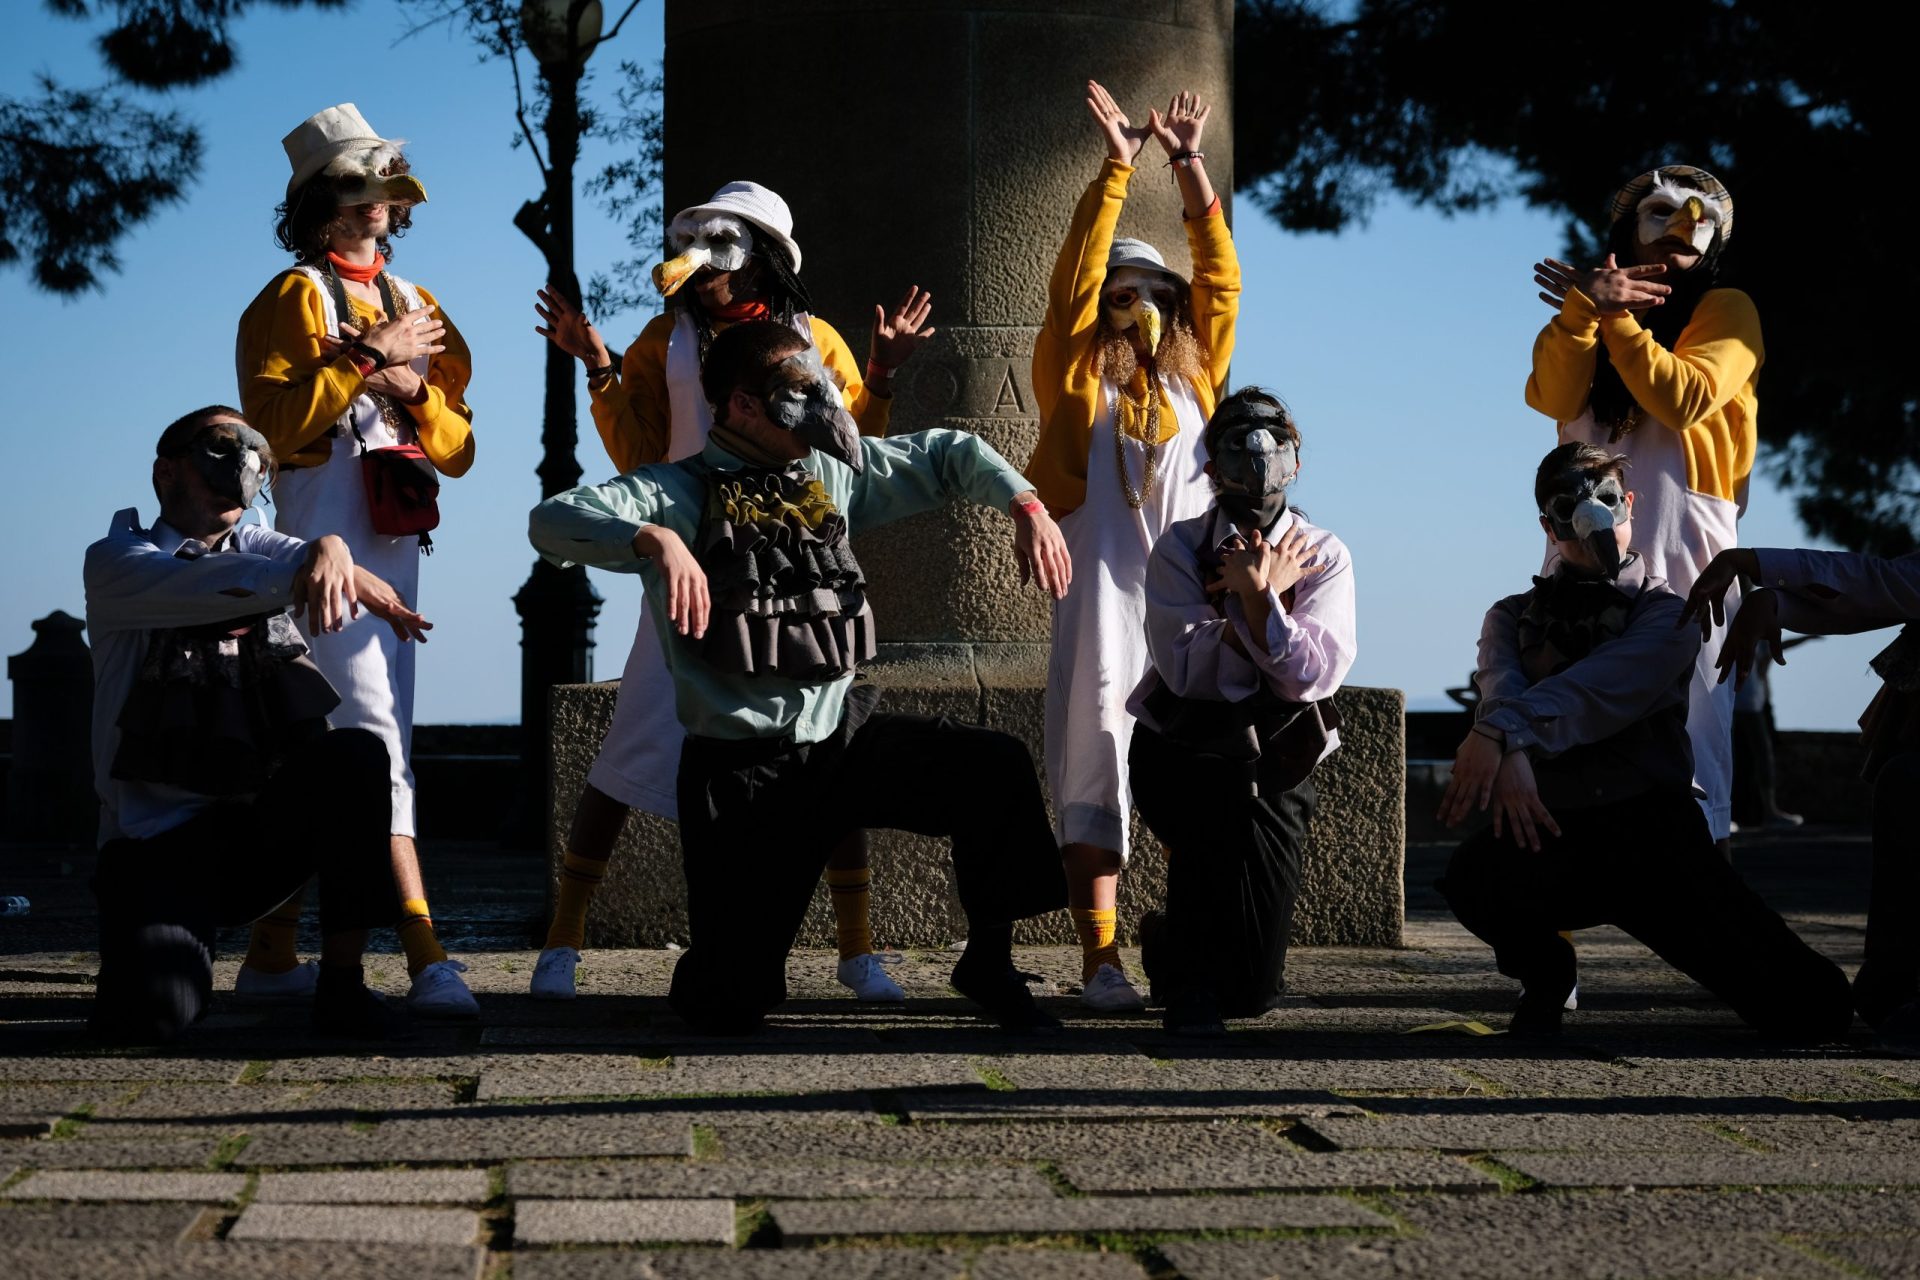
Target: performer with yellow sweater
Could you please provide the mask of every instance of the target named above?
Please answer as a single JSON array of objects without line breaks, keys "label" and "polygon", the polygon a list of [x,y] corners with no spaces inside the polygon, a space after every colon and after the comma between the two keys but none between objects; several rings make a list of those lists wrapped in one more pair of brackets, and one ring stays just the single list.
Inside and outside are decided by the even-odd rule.
[{"label": "performer with yellow sweater", "polygon": [[[1087,106],[1107,142],[1107,159],[1078,204],[1050,283],[1048,308],[1032,361],[1041,432],[1026,473],[1061,526],[1078,572],[1055,609],[1046,709],[1046,762],[1075,925],[1084,948],[1082,1004],[1102,1010],[1138,1009],[1143,1002],[1124,972],[1114,941],[1117,879],[1128,852],[1128,752],[1133,723],[1125,703],[1152,665],[1146,638],[1145,577],[1153,542],[1175,523],[1201,515],[1213,502],[1203,431],[1225,384],[1233,347],[1241,282],[1236,254],[1199,148],[1210,108],[1184,93],[1136,128],[1102,85],[1089,81]],[[1190,282],[1171,272],[1150,243],[1115,236],[1136,159],[1150,132],[1165,150],[1181,195],[1194,275]]]},{"label": "performer with yellow sweater", "polygon": [[[464,399],[473,364],[466,345],[429,292],[387,271],[393,244],[427,195],[395,143],[377,136],[352,103],[333,106],[302,123],[283,142],[293,169],[275,233],[296,264],[276,275],[247,308],[239,323],[237,354],[240,395],[245,414],[282,462],[272,493],[278,530],[305,539],[344,536],[357,562],[391,584],[408,604],[418,603],[419,565],[437,515],[431,495],[375,508],[376,476],[391,496],[396,474],[437,489],[437,477],[462,477],[473,463],[472,412]],[[365,614],[326,634],[309,634],[312,657],[342,698],[330,720],[335,728],[366,728],[386,744],[392,767],[391,857],[403,907],[399,930],[412,979],[409,1008],[430,1016],[471,1017],[478,1006],[433,933],[418,856],[411,754],[415,645],[403,644],[388,625]],[[312,985],[294,951],[298,897],[258,924],[236,991],[289,997]]]},{"label": "performer with yellow sweater", "polygon": [[[1765,356],[1757,310],[1748,294],[1718,283],[1734,220],[1732,195],[1714,175],[1690,165],[1669,165],[1638,175],[1612,199],[1608,258],[1603,266],[1583,270],[1551,258],[1534,266],[1542,298],[1559,312],[1536,339],[1526,403],[1557,421],[1560,441],[1598,444],[1629,459],[1628,481],[1635,494],[1635,548],[1647,561],[1647,570],[1684,596],[1715,555],[1737,544],[1737,519],[1744,513],[1757,444],[1755,383]],[[1690,686],[1687,725],[1703,807],[1716,842],[1728,839],[1731,815],[1733,687],[1717,683],[1718,637],[1702,648]]]},{"label": "performer with yellow sweater", "polygon": [[[666,230],[674,257],[655,268],[654,279],[669,308],[647,324],[616,365],[599,333],[575,305],[552,287],[539,291],[540,332],[586,365],[594,422],[618,472],[695,457],[705,446],[713,419],[699,380],[708,348],[715,335],[740,322],[771,319],[794,329],[815,348],[864,436],[887,435],[893,374],[936,329],[927,325],[932,297],[912,287],[893,314],[877,305],[865,376],[844,340],[828,322],[810,314],[811,303],[799,276],[801,256],[788,206],[778,194],[754,182],[732,182],[705,203],[678,212]],[[677,819],[675,784],[684,732],[676,716],[673,686],[656,626],[642,615],[621,682],[613,720],[576,809],[549,935],[531,978],[531,995],[551,999],[572,999],[587,910],[631,809]],[[825,873],[835,911],[840,955],[838,979],[863,1000],[899,1001],[905,997],[875,956],[869,917],[869,870],[865,838],[857,831],[833,852]]]}]

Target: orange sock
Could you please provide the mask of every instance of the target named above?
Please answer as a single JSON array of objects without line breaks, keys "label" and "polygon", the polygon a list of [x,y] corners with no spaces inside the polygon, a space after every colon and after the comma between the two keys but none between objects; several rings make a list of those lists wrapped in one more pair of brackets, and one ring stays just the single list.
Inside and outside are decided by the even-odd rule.
[{"label": "orange sock", "polygon": [[868,867],[840,870],[829,867],[824,872],[836,921],[837,942],[840,960],[848,960],[873,951],[869,912],[871,872]]},{"label": "orange sock", "polygon": [[568,947],[577,951],[583,947],[586,916],[591,899],[604,877],[608,859],[592,858],[569,851],[565,855],[557,893],[554,914],[545,943],[545,948]]},{"label": "orange sock", "polygon": [[423,899],[410,899],[403,902],[403,914],[395,929],[408,960],[409,976],[416,976],[429,965],[443,961],[448,958],[436,937],[427,902]]},{"label": "orange sock", "polygon": [[1110,965],[1117,970],[1123,969],[1116,941],[1117,909],[1090,909],[1070,908],[1069,912],[1083,948],[1083,981],[1090,981],[1102,964]]},{"label": "orange sock", "polygon": [[253,924],[244,966],[260,972],[275,974],[288,972],[298,966],[297,936],[305,890],[304,886],[282,904]]}]

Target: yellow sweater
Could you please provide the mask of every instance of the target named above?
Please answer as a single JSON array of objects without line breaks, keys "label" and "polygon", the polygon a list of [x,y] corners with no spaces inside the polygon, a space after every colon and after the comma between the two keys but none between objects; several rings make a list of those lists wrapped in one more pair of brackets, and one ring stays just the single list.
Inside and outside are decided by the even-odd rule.
[{"label": "yellow sweater", "polygon": [[[1040,436],[1025,473],[1054,516],[1063,517],[1084,503],[1092,428],[1103,408],[1102,381],[1097,366],[1102,287],[1107,276],[1107,260],[1134,167],[1109,159],[1080,200],[1050,282],[1046,320],[1036,340],[1031,373],[1040,421]],[[1193,320],[1206,369],[1206,380],[1195,379],[1193,389],[1204,413],[1210,416],[1226,380],[1233,351],[1241,277],[1231,235],[1217,209],[1205,216],[1184,221],[1195,274],[1190,283]],[[1129,389],[1136,401],[1143,401],[1148,389],[1141,369]],[[1162,431],[1171,434],[1175,418],[1162,390]]]},{"label": "yellow sweater", "polygon": [[[619,371],[601,387],[590,389],[592,415],[608,455],[621,475],[641,466],[665,461],[671,436],[670,395],[666,371],[668,346],[677,315],[671,310],[652,319],[625,352]],[[885,436],[889,425],[891,400],[870,394],[862,381],[862,369],[841,336],[827,321],[810,316],[814,342],[826,367],[841,381],[845,401],[864,435]],[[716,333],[727,326],[716,323]]]},{"label": "yellow sweater", "polygon": [[1757,446],[1757,378],[1764,354],[1759,318],[1748,294],[1726,287],[1704,293],[1671,352],[1660,345],[1632,314],[1600,318],[1591,300],[1579,290],[1570,290],[1560,312],[1543,330],[1536,341],[1526,395],[1528,405],[1563,424],[1585,413],[1596,366],[1596,344],[1604,341],[1613,366],[1638,405],[1663,428],[1680,433],[1690,490],[1733,502],[1753,468]]},{"label": "yellow sweater", "polygon": [[[325,331],[325,305],[321,289],[303,272],[289,270],[275,277],[245,310],[239,325],[240,396],[245,417],[268,441],[282,467],[322,466],[332,455],[327,435],[360,390],[364,380],[352,360],[344,356],[326,360],[320,340]],[[470,351],[444,311],[434,313],[446,323],[445,351],[431,358],[424,402],[405,406],[414,420],[421,449],[440,472],[449,477],[463,476],[473,463],[472,412],[463,397],[473,369]],[[380,309],[350,296],[357,328],[385,318]],[[434,296],[416,285],[423,305],[438,307]]]}]

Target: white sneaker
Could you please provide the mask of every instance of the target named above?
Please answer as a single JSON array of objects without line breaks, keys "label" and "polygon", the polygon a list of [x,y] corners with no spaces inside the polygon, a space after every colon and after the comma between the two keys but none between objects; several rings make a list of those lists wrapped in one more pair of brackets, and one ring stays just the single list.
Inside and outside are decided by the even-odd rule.
[{"label": "white sneaker", "polygon": [[458,975],[469,968],[463,963],[451,959],[429,965],[413,978],[407,1001],[409,1010],[419,1016],[435,1018],[471,1018],[479,1016],[479,1008],[470,990]]},{"label": "white sneaker", "polygon": [[548,1000],[573,1000],[576,996],[575,971],[580,959],[579,951],[570,947],[552,947],[541,952],[531,978],[529,991],[533,998]]},{"label": "white sneaker", "polygon": [[1143,999],[1121,970],[1110,964],[1102,964],[1084,986],[1078,1002],[1084,1007],[1109,1012],[1142,1010],[1145,1006]]},{"label": "white sneaker", "polygon": [[1566,999],[1563,1006],[1566,1011],[1576,1011],[1578,1007],[1579,986],[1576,982]]},{"label": "white sneaker", "polygon": [[270,973],[242,964],[238,971],[233,993],[238,1000],[259,1003],[303,1003],[311,1000],[317,987],[318,967],[313,961],[300,961],[292,969],[278,973]]},{"label": "white sneaker", "polygon": [[883,969],[881,957],[868,953],[839,961],[836,970],[837,981],[852,990],[858,1000],[865,1002],[899,1002],[905,999],[905,993]]}]

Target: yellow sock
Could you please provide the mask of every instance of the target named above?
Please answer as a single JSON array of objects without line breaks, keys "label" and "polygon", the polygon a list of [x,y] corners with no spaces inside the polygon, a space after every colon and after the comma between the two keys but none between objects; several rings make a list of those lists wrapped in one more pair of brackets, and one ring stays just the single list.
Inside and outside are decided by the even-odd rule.
[{"label": "yellow sock", "polygon": [[579,951],[584,945],[584,934],[587,910],[592,897],[603,879],[607,865],[607,858],[592,858],[570,851],[565,854],[553,917],[545,942],[545,948],[568,947]]},{"label": "yellow sock", "polygon": [[290,971],[297,966],[299,959],[296,944],[304,894],[304,886],[286,901],[253,924],[244,965],[261,972],[277,974]]},{"label": "yellow sock", "polygon": [[1070,914],[1083,948],[1083,981],[1090,980],[1101,964],[1111,965],[1117,970],[1122,968],[1117,945],[1115,941],[1117,913],[1115,909],[1090,909],[1070,908]]},{"label": "yellow sock", "polygon": [[403,902],[403,914],[396,928],[402,946],[407,956],[409,976],[416,976],[429,965],[446,960],[447,955],[437,940],[426,899],[408,899]]},{"label": "yellow sock", "polygon": [[845,960],[873,952],[869,914],[871,872],[867,867],[843,870],[828,867],[824,873],[835,916],[839,958]]}]

